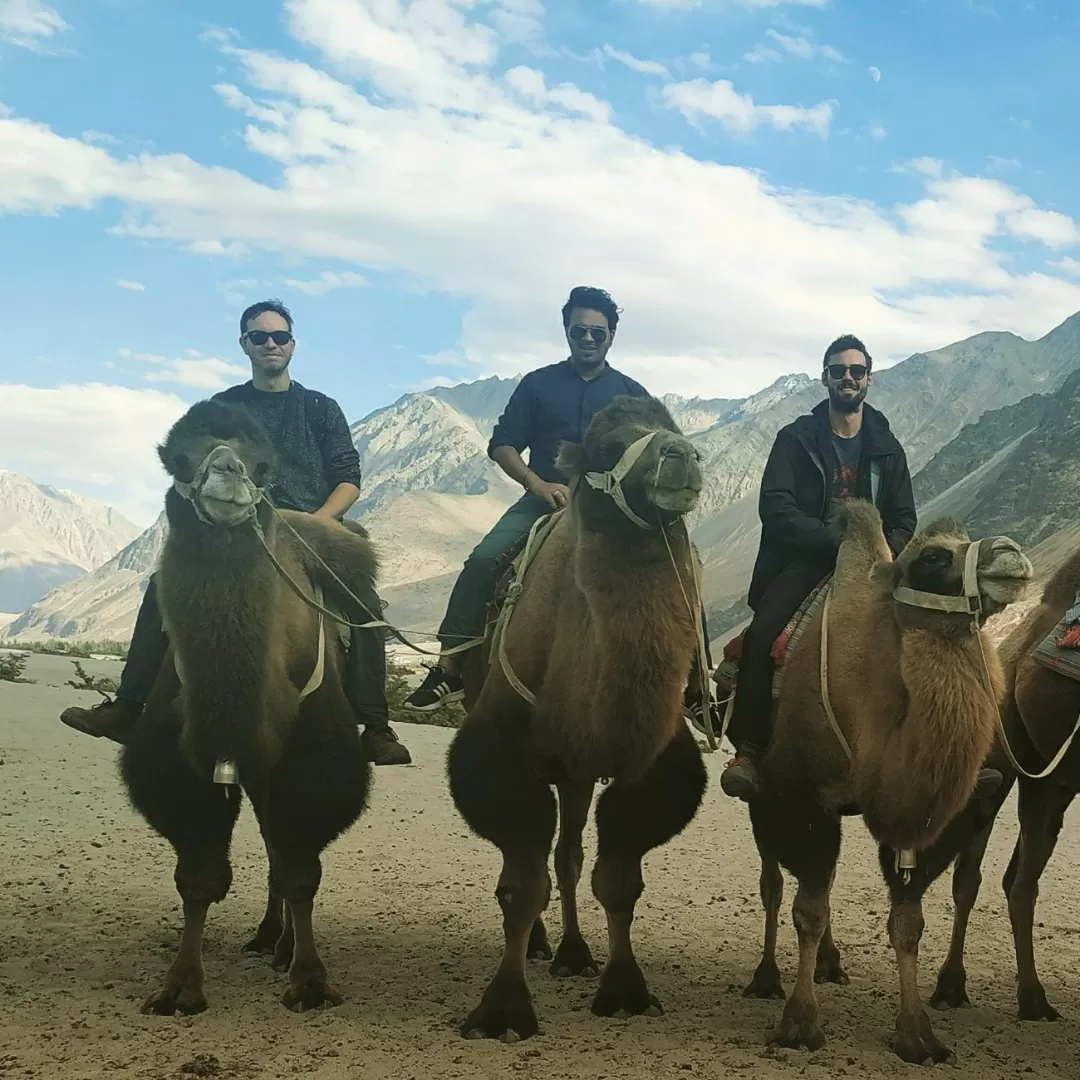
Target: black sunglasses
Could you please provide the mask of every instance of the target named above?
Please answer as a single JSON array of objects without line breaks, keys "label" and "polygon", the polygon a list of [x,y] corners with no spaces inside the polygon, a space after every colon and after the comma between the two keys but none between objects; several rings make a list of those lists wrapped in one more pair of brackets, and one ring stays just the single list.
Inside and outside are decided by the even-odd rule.
[{"label": "black sunglasses", "polygon": [[579,324],[575,324],[569,328],[568,334],[571,340],[576,341],[583,341],[586,336],[590,336],[595,344],[600,344],[607,340],[608,332],[605,328],[592,326],[588,327]]},{"label": "black sunglasses", "polygon": [[279,346],[284,346],[293,340],[291,332],[283,330],[278,330],[270,332],[261,330],[246,331],[245,335],[253,345],[258,346],[264,345],[268,339],[272,339],[275,344]]},{"label": "black sunglasses", "polygon": [[826,369],[830,378],[834,381],[840,381],[844,376],[846,372],[850,372],[852,378],[857,382],[861,381],[866,375],[868,371],[868,366],[861,364],[846,365],[840,364],[829,364]]}]

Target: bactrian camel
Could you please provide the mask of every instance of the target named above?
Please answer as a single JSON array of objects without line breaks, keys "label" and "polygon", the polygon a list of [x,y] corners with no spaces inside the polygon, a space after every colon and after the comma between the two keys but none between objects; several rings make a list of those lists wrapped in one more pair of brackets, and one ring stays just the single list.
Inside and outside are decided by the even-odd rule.
[{"label": "bactrian camel", "polygon": [[[1013,758],[1029,776],[1019,775],[1019,836],[1002,883],[1006,895],[1016,954],[1018,1015],[1022,1020],[1056,1020],[1060,1015],[1048,1001],[1035,964],[1033,926],[1040,878],[1053,852],[1066,811],[1080,789],[1080,739],[1073,738],[1080,716],[1080,682],[1035,660],[1034,653],[1074,605],[1080,585],[1080,551],[1067,558],[1046,583],[1039,602],[998,646],[1006,674],[1006,700],[1002,721]],[[981,866],[996,815],[1017,776],[999,738],[993,763],[1009,777],[996,797],[990,819],[957,858],[953,879],[954,925],[949,953],[940,971],[932,1003],[942,1009],[968,1005],[964,951],[968,922],[981,885]]]},{"label": "bactrian camel", "polygon": [[[778,1045],[816,1049],[824,1045],[814,978],[846,982],[838,951],[829,936],[831,889],[840,848],[842,815],[860,813],[879,846],[881,867],[892,899],[888,928],[898,965],[900,994],[894,1049],[905,1062],[944,1061],[952,1054],[935,1036],[916,987],[918,948],[923,928],[922,895],[951,862],[966,827],[962,818],[977,811],[980,800],[971,800],[976,779],[992,745],[1004,677],[993,645],[975,624],[1016,600],[1031,575],[1030,563],[1013,541],[998,536],[972,544],[960,524],[941,520],[919,533],[894,562],[876,509],[866,501],[847,502],[840,528],[842,539],[828,602],[813,617],[785,664],[772,742],[763,762],[764,789],[748,806],[762,862],[761,893],[766,913],[765,953],[747,993],[759,997],[784,997],[774,952],[783,885],[780,865],[799,880],[792,913],[800,950],[796,985],[770,1041]],[[823,619],[827,617],[827,699],[822,696],[821,644]],[[952,612],[933,608],[940,597],[956,597]],[[824,701],[830,702],[842,740],[830,725]]]},{"label": "bactrian camel", "polygon": [[146,1002],[143,1011],[196,1013],[206,1008],[200,946],[209,905],[225,898],[231,883],[229,843],[245,790],[257,816],[269,857],[269,899],[265,918],[249,948],[274,951],[274,966],[289,973],[283,1003],[297,1012],[343,999],[329,983],[313,937],[313,903],[321,879],[320,852],[355,821],[366,806],[371,768],[362,757],[356,721],[344,693],[341,636],[293,591],[273,564],[258,535],[306,595],[319,585],[324,597],[355,621],[364,614],[332,578],[335,574],[368,609],[378,611],[374,590],[376,559],[366,535],[340,524],[293,512],[275,512],[261,493],[274,475],[274,452],[263,429],[243,408],[214,400],[196,403],[170,430],[158,453],[174,483],[165,496],[168,530],[157,576],[159,602],[170,647],[151,694],[121,758],[122,774],[135,808],[177,851],[175,882],[183,902],[184,926],[180,949],[161,986]]},{"label": "bactrian camel", "polygon": [[[595,415],[581,445],[562,445],[558,467],[570,479],[571,499],[524,573],[523,588],[505,632],[505,654],[512,671],[535,700],[533,706],[509,683],[503,664],[472,655],[467,681],[467,719],[453,740],[447,763],[453,801],[470,827],[501,850],[504,864],[495,894],[503,914],[505,952],[499,968],[460,1030],[469,1037],[528,1038],[539,1028],[525,977],[527,953],[545,948],[540,916],[551,896],[547,863],[557,823],[556,788],[561,826],[554,857],[563,914],[563,935],[550,969],[556,975],[596,975],[597,966],[579,928],[575,895],[584,861],[582,835],[597,780],[607,783],[597,802],[598,853],[591,888],[607,913],[609,952],[591,1008],[599,1016],[661,1012],[631,949],[631,922],[643,887],[641,859],[650,850],[669,841],[693,819],[704,793],[706,773],[699,749],[682,715],[683,695],[698,641],[694,556],[682,519],[698,500],[702,482],[697,453],[658,400],[619,397]],[[619,484],[616,479],[640,453]]]}]

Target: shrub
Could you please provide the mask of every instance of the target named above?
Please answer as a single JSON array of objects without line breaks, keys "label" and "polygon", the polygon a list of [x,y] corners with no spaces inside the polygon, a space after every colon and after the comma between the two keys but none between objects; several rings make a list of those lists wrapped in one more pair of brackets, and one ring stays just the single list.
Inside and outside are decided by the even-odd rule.
[{"label": "shrub", "polygon": [[36,680],[25,678],[23,674],[29,657],[22,653],[5,653],[0,655],[0,681],[6,681],[16,683],[32,683]]}]

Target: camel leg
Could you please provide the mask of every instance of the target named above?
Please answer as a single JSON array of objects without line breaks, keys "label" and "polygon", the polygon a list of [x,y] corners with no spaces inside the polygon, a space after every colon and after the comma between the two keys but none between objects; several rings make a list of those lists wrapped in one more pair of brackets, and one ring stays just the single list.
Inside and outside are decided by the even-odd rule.
[{"label": "camel leg", "polygon": [[243,951],[266,954],[273,954],[285,928],[283,900],[275,895],[268,885],[267,905],[262,919],[253,938],[243,946]]},{"label": "camel leg", "polygon": [[1015,869],[1010,878],[1007,896],[1017,962],[1017,993],[1019,1018],[1023,1020],[1057,1020],[1061,1016],[1049,1003],[1038,975],[1034,957],[1033,926],[1040,878],[1054,850],[1067,808],[1075,795],[1052,780],[1038,782],[1021,778],[1019,789],[1019,810],[1020,834],[1014,856]]},{"label": "camel leg", "polygon": [[751,820],[756,841],[764,859],[776,860],[797,878],[798,886],[792,909],[799,948],[799,963],[795,986],[770,1040],[771,1044],[794,1048],[819,1049],[825,1044],[815,986],[815,975],[824,938],[830,923],[829,897],[840,849],[841,827],[838,819],[825,813],[812,799],[767,793],[750,803]]},{"label": "camel leg", "polygon": [[819,946],[814,978],[816,983],[832,983],[838,985],[848,985],[850,980],[842,965],[840,953],[833,939],[830,918]]},{"label": "camel leg", "polygon": [[347,713],[349,721],[326,732],[318,742],[307,742],[302,718],[286,746],[264,790],[251,796],[270,857],[270,893],[283,899],[287,910],[285,924],[275,947],[275,967],[290,959],[288,970],[289,983],[281,1002],[292,1011],[303,1012],[325,1004],[338,1005],[344,999],[330,983],[315,942],[313,923],[314,901],[323,876],[320,856],[324,848],[353,824],[366,807],[371,766],[364,759],[357,729]]},{"label": "camel leg", "polygon": [[581,933],[578,916],[577,889],[584,862],[582,836],[593,797],[593,785],[564,782],[557,785],[560,814],[560,830],[554,858],[557,882],[559,886],[563,928],[562,938],[550,969],[552,975],[562,978],[573,976],[596,977],[599,972],[590,950]]},{"label": "camel leg", "polygon": [[553,956],[545,924],[541,916],[535,920],[531,930],[527,946],[527,956],[528,960],[551,961]]},{"label": "camel leg", "polygon": [[232,882],[228,855],[230,840],[240,806],[239,789],[228,789],[199,778],[182,759],[178,742],[180,726],[169,714],[143,713],[121,755],[121,774],[134,806],[157,832],[171,843],[177,855],[175,882],[183,903],[184,925],[179,951],[159,990],[147,997],[141,1011],[163,1015],[199,1013],[208,1007],[203,989],[202,944],[203,929],[210,904],[224,899]]},{"label": "camel leg", "polygon": [[964,954],[970,915],[976,902],[982,881],[981,867],[998,812],[1008,796],[1013,782],[1009,777],[992,798],[989,820],[978,829],[967,846],[962,848],[956,859],[952,887],[954,915],[949,951],[939,971],[936,987],[930,998],[930,1005],[939,1010],[954,1009],[971,1005],[966,990],[966,972]]},{"label": "camel leg", "polygon": [[783,900],[784,882],[779,862],[774,857],[761,852],[760,895],[765,913],[765,927],[763,956],[750,983],[743,992],[744,997],[782,1000],[786,997],[775,957],[780,911]]},{"label": "camel leg", "polygon": [[537,921],[551,897],[548,861],[556,825],[556,804],[551,788],[530,767],[527,742],[517,731],[506,730],[474,712],[453,739],[447,761],[451,795],[460,814],[473,831],[496,846],[503,853],[503,867],[495,893],[503,914],[504,950],[502,961],[479,1002],[460,1027],[461,1034],[470,1038],[497,1038],[510,1043],[537,1034],[538,1024],[525,976],[528,949]]},{"label": "camel leg", "polygon": [[692,820],[699,807],[708,781],[700,752],[688,728],[680,724],[680,730],[643,778],[632,784],[613,783],[601,795],[597,805],[598,857],[592,875],[593,891],[608,916],[609,957],[591,1008],[596,1015],[615,1016],[662,1013],[660,1004],[650,991],[632,950],[631,929],[636,903],[644,889],[641,862],[646,853],[675,837]]}]

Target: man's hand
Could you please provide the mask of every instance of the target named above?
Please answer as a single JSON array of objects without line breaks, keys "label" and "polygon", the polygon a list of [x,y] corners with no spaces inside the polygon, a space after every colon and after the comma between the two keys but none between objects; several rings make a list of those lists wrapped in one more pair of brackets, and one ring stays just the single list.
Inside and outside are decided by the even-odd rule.
[{"label": "man's hand", "polygon": [[526,487],[529,492],[543,499],[554,509],[560,509],[568,503],[569,491],[566,485],[546,482],[530,471],[527,480]]}]

